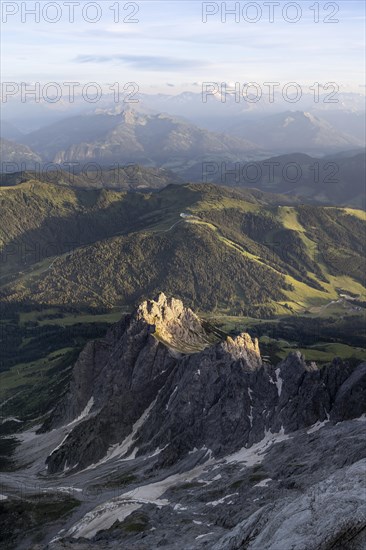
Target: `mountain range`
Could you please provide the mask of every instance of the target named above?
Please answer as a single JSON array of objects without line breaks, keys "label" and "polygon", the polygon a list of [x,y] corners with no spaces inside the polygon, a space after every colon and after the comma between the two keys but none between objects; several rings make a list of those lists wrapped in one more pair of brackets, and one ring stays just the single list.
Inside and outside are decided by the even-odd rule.
[{"label": "mountain range", "polygon": [[[280,90],[276,90],[271,102],[267,87],[263,87],[260,101],[253,101],[255,94],[249,97],[252,101],[243,99],[242,93],[236,94],[231,90],[231,86],[223,84],[221,91],[219,83],[205,101],[201,86],[195,91],[184,91],[180,93],[162,93],[148,94],[140,91],[131,98],[121,93],[117,104],[115,94],[105,91],[95,107],[86,101],[82,94],[75,94],[72,103],[66,93],[56,104],[45,101],[34,102],[31,96],[23,103],[20,96],[12,96],[3,104],[2,115],[5,120],[9,121],[23,133],[27,133],[61,120],[75,116],[113,110],[121,104],[126,108],[132,107],[142,113],[149,114],[167,113],[174,117],[183,117],[195,125],[200,126],[212,131],[228,131],[239,119],[248,120],[285,112],[291,109],[311,113],[328,121],[341,131],[365,140],[365,97],[364,93],[346,93],[339,91],[333,98],[337,101],[328,102],[329,93],[320,93],[319,101],[315,101],[314,92],[303,92],[298,101],[290,103]],[[245,83],[240,84],[241,93]],[[129,99],[138,100],[130,104]],[[207,86],[208,90],[213,90],[212,86]]]},{"label": "mountain range", "polygon": [[320,150],[322,153],[345,150],[365,146],[365,140],[346,134],[338,129],[337,130],[327,121],[309,112],[297,111],[289,111],[265,117],[259,120],[248,121],[244,120],[235,124],[229,133],[245,139],[249,136],[256,143],[260,143],[263,149],[280,153],[303,152],[309,154],[318,154]]},{"label": "mountain range", "polygon": [[261,190],[300,197],[302,201],[317,204],[347,206],[365,209],[365,194],[366,156],[364,151],[348,151],[319,158],[299,153],[295,153],[277,156],[255,162],[229,163],[206,162],[204,165],[200,164],[191,166],[183,173],[186,179],[194,181],[201,180],[227,186],[250,188],[254,187]]},{"label": "mountain range", "polygon": [[176,160],[199,158],[206,155],[220,155],[230,158],[245,157],[257,147],[252,143],[243,139],[215,133],[197,127],[190,123],[164,114],[146,115],[130,109],[114,114],[97,114],[80,116],[63,120],[26,135],[23,139],[24,143],[30,146],[41,155],[43,159],[58,163],[75,161],[82,162],[93,161],[102,163],[119,162],[133,162],[142,161],[146,164],[163,164],[172,163]]},{"label": "mountain range", "polygon": [[365,151],[360,149],[344,151],[319,158],[301,153],[295,153],[241,162],[234,157],[222,156],[218,153],[190,161],[182,159],[170,163],[170,168],[147,166],[135,163],[106,162],[100,159],[97,164],[88,161],[78,162],[44,163],[41,158],[27,147],[1,139],[3,171],[0,175],[0,185],[5,187],[32,180],[54,183],[76,188],[93,189],[101,188],[121,190],[161,189],[171,183],[183,183],[188,181],[210,183],[231,187],[252,188],[299,197],[302,202],[323,205],[346,206],[365,209],[364,193],[365,183]]},{"label": "mountain range", "polygon": [[102,168],[91,165],[89,169],[77,170],[76,166],[73,170],[66,171],[54,166],[47,170],[39,169],[35,171],[10,172],[0,174],[0,187],[10,187],[31,181],[35,181],[52,184],[75,189],[103,189],[123,191],[144,190],[159,190],[171,184],[179,184],[184,182],[175,172],[161,168],[147,167],[131,163],[132,164],[118,166],[113,168]]},{"label": "mountain range", "polygon": [[[317,157],[336,152],[359,149],[366,145],[361,127],[347,135],[340,122],[336,128],[320,115],[305,111],[289,111],[250,118],[246,116],[236,116],[231,123],[222,124],[220,133],[197,126],[187,119],[170,114],[145,112],[141,108],[133,109],[128,106],[115,106],[109,109],[99,108],[94,112],[61,119],[24,135],[8,129],[10,124],[5,124],[1,137],[7,139],[12,136],[15,151],[10,155],[9,145],[4,142],[2,155],[4,163],[13,160],[27,162],[27,169],[31,168],[29,161],[55,162],[59,164],[96,162],[103,165],[118,163],[137,162],[150,166],[161,166],[174,169],[182,174],[189,169],[192,164],[204,161],[233,161],[260,160],[271,155],[295,152],[308,154]],[[22,144],[30,149],[21,149]]]},{"label": "mountain range", "polygon": [[31,148],[26,145],[12,141],[0,138],[0,168],[1,172],[15,172],[27,168],[34,169],[37,163],[41,163],[42,161],[41,156],[34,152]]},{"label": "mountain range", "polygon": [[[336,359],[321,369],[296,351],[275,365],[262,358],[259,342],[243,332],[232,338],[216,330],[178,300],[159,293],[156,299],[144,301],[112,327],[101,339],[89,341],[73,365],[70,382],[43,424],[19,434],[15,470],[2,476],[3,503],[2,514],[7,540],[22,548],[30,535],[43,550],[110,548],[116,547],[149,549],[164,546],[171,549],[266,550],[297,548],[330,550],[344,548],[358,550],[365,545],[364,490],[364,424],[366,409],[366,362],[353,366]],[[22,482],[22,502],[17,502],[11,495]],[[41,504],[34,499],[34,483],[42,493]],[[38,525],[32,518],[38,514]]]},{"label": "mountain range", "polygon": [[[209,449],[214,456],[225,456],[263,440],[267,431],[288,433],[327,420],[335,422],[361,416],[365,411],[366,403],[362,395],[366,382],[365,363],[354,371],[336,363],[321,371],[298,355],[290,356],[282,363],[273,367],[263,365],[257,340],[244,333],[235,338],[227,337],[222,340],[189,309],[184,308],[183,303],[160,294],[157,299],[143,302],[132,315],[126,317],[108,333],[103,342],[92,342],[84,349],[75,365],[69,391],[46,423],[48,429],[69,423],[80,416],[87,407],[89,419],[72,429],[62,444],[47,459],[48,472],[52,473],[84,468],[101,460],[113,445],[123,445],[118,451],[121,458],[133,452],[134,456],[150,454],[159,448],[157,463],[167,467],[196,449]],[[122,443],[133,430],[129,445]]]}]

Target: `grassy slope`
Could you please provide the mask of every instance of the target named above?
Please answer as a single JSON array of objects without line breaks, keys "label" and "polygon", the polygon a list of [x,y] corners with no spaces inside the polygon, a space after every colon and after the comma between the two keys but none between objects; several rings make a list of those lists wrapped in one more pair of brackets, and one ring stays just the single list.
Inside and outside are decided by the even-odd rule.
[{"label": "grassy slope", "polygon": [[[292,206],[276,206],[275,200],[257,192],[241,192],[203,185],[170,186],[157,194],[144,195],[120,193],[109,191],[77,191],[67,188],[64,194],[44,184],[25,183],[16,193],[13,188],[4,192],[15,194],[7,211],[8,225],[17,205],[21,204],[26,218],[25,229],[33,225],[34,236],[41,239],[50,231],[59,240],[60,230],[74,232],[76,219],[80,234],[94,244],[80,244],[72,255],[64,253],[25,269],[23,274],[5,290],[7,299],[33,301],[51,306],[72,303],[111,307],[131,304],[143,297],[161,290],[180,296],[193,306],[201,309],[260,315],[271,313],[301,312],[309,308],[320,308],[337,299],[339,288],[363,297],[365,287],[359,262],[365,228],[360,212],[346,209]],[[331,232],[324,250],[324,223]],[[184,220],[180,217],[181,211],[191,214],[195,218]],[[13,242],[1,226],[3,239]],[[41,218],[34,216],[34,210],[43,211]],[[55,218],[64,222],[47,226]],[[28,239],[29,229],[21,237]],[[11,232],[22,231],[17,225]]]},{"label": "grassy slope", "polygon": [[[32,180],[13,187],[0,187],[0,202],[2,210],[0,221],[0,244],[3,256],[2,269],[2,277],[9,273],[15,273],[29,269],[32,264],[40,262],[47,258],[61,255],[80,247],[115,235],[142,229],[146,226],[157,224],[164,220],[168,222],[172,215],[168,191],[166,201],[159,194],[127,193],[104,189],[94,190],[80,190]],[[182,208],[186,207],[186,202],[189,197],[189,191],[181,197]]]},{"label": "grassy slope", "polygon": [[2,417],[15,416],[23,422],[17,425],[18,430],[24,428],[27,422],[37,418],[41,418],[57,401],[67,385],[71,372],[71,368],[77,356],[72,348],[62,348],[35,361],[15,365],[5,372],[0,373],[1,388],[0,393],[0,411]]}]

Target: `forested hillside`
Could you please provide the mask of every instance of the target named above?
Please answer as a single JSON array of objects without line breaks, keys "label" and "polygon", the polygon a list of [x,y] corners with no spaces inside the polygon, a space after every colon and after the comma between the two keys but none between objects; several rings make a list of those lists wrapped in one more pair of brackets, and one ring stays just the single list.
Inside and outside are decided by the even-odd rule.
[{"label": "forested hillside", "polygon": [[5,259],[2,293],[3,301],[53,306],[68,304],[106,308],[128,306],[161,290],[184,299],[187,303],[203,311],[218,311],[263,317],[279,313],[303,311],[312,306],[325,304],[337,298],[342,290],[356,296],[362,296],[364,289],[362,258],[365,226],[363,212],[355,210],[329,207],[299,206],[287,198],[249,190],[239,191],[208,185],[169,186],[158,193],[122,193],[106,190],[81,190],[34,181],[29,181],[13,187],[3,188],[0,193],[4,213],[0,227],[0,233]]}]

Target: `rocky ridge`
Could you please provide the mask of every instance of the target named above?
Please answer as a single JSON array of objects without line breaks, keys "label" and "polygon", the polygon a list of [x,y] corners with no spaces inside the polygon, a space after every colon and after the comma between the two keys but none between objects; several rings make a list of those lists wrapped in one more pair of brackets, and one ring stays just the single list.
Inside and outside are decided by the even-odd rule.
[{"label": "rocky ridge", "polygon": [[[112,327],[103,340],[90,342],[81,353],[75,365],[69,390],[56,409],[44,430],[71,423],[68,438],[46,459],[49,473],[77,471],[107,458],[112,449],[122,457],[156,455],[158,468],[173,465],[190,453],[202,449],[202,461],[208,450],[211,456],[220,457],[254,445],[270,433],[290,433],[319,422],[338,422],[360,416],[365,410],[366,364],[361,365],[355,369],[336,360],[332,364],[320,369],[313,363],[308,364],[300,353],[292,353],[276,367],[262,362],[258,345],[248,334],[220,339],[190,310],[185,308],[180,300],[170,299],[161,293],[156,300],[147,301]],[[76,425],[71,424],[75,418],[83,419]]]}]

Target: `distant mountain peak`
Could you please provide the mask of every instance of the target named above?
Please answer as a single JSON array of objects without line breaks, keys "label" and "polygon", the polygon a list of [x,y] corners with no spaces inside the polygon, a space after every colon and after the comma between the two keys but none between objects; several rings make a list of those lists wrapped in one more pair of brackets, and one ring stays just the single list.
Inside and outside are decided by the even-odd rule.
[{"label": "distant mountain peak", "polygon": [[334,152],[362,146],[364,145],[364,141],[345,133],[341,129],[337,129],[328,121],[308,111],[294,110],[285,111],[267,116],[258,121],[248,121],[244,119],[238,122],[231,128],[231,132],[237,136],[259,144],[264,149],[276,152],[287,153],[298,151],[309,154],[319,154],[319,152]]},{"label": "distant mountain peak", "polygon": [[137,123],[142,119],[145,118],[144,115],[139,114],[138,112],[132,109],[123,109],[120,114],[123,121],[127,124],[135,125]]}]

